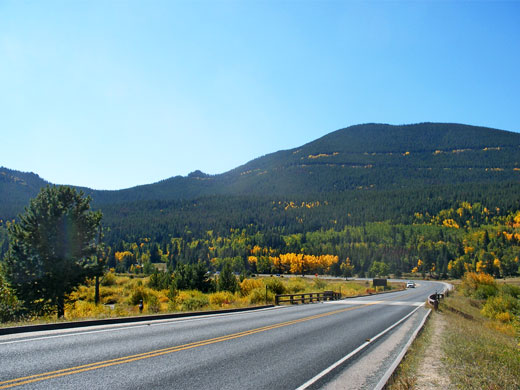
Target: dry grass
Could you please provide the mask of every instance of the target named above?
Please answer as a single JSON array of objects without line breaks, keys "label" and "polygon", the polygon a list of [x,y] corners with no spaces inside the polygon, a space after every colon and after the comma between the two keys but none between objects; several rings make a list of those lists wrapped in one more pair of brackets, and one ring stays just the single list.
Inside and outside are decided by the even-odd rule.
[{"label": "dry grass", "polygon": [[456,295],[447,299],[441,307],[449,325],[445,334],[444,349],[446,356],[446,367],[452,382],[456,384],[458,388],[469,389],[487,389],[492,390],[505,389],[520,389],[520,351],[516,339],[508,332],[501,332],[501,324],[495,321],[488,320],[481,315],[479,307],[472,300]]},{"label": "dry grass", "polygon": [[[441,317],[446,321],[447,325],[442,335],[443,369],[450,380],[454,388],[463,389],[506,390],[520,389],[520,350],[511,328],[498,321],[493,321],[486,318],[481,314],[482,304],[476,300],[457,294],[451,296],[441,303],[440,310],[432,315]],[[413,344],[402,363],[397,370],[392,382],[387,388],[391,390],[402,390],[417,389],[418,369],[423,359],[427,349],[431,347],[433,330],[432,321],[428,321],[423,331]]]}]

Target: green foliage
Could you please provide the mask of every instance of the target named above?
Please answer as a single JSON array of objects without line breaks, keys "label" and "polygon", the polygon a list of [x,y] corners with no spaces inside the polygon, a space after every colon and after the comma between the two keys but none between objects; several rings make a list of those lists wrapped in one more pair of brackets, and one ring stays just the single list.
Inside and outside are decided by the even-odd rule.
[{"label": "green foliage", "polygon": [[251,291],[251,292],[249,296],[249,300],[251,304],[263,304],[270,303],[274,302],[275,294],[277,294],[272,291],[268,290],[267,293],[267,303],[266,300],[266,293],[265,288],[256,288]]},{"label": "green foliage", "polygon": [[214,286],[213,282],[210,278],[210,275],[207,267],[205,263],[199,261],[194,264],[188,264],[178,263],[174,274],[175,274],[174,280],[177,288],[181,290],[195,289],[205,293],[214,291]]},{"label": "green foliage", "polygon": [[[286,288],[283,282],[278,278],[275,277],[265,278],[264,281],[265,285],[268,287],[268,291],[269,291],[276,295],[281,294],[285,294],[286,292]],[[264,294],[265,296],[265,291]]]},{"label": "green foliage", "polygon": [[169,288],[170,284],[172,284],[173,280],[173,279],[170,273],[166,272],[159,272],[156,268],[154,273],[150,275],[150,277],[148,281],[148,287],[149,287],[156,290],[164,290]]},{"label": "green foliage", "polygon": [[497,287],[494,285],[489,285],[483,284],[485,285],[479,285],[473,294],[473,297],[477,299],[485,300],[496,295],[498,291]]},{"label": "green foliage", "polygon": [[107,272],[103,277],[100,282],[101,286],[111,286],[115,285],[116,281],[116,279],[114,273],[110,272]]},{"label": "green foliage", "polygon": [[160,312],[160,304],[158,299],[156,295],[150,294],[147,299],[147,308],[148,312],[152,313],[156,313]]},{"label": "green foliage", "polygon": [[[168,269],[174,270],[178,289],[194,288],[211,292],[217,287],[193,266],[200,264],[217,272],[225,262],[232,262],[232,270],[241,274],[284,272],[271,265],[270,257],[285,253],[326,254],[337,255],[341,260],[328,271],[335,276],[408,274],[421,258],[420,275],[436,278],[451,276],[458,278],[479,266],[486,272],[497,277],[519,274],[520,240],[507,238],[518,231],[514,221],[520,189],[517,155],[520,138],[519,134],[478,127],[450,124],[423,123],[406,126],[368,124],[339,130],[297,149],[275,153],[255,160],[226,174],[212,176],[197,172],[185,177],[172,178],[152,185],[111,192],[89,191],[97,208],[103,210],[108,248],[107,255],[110,266],[120,272],[139,272],[142,264],[146,274],[154,274],[153,263],[167,263]],[[7,218],[15,217],[11,210],[22,207],[18,201],[45,184],[38,176],[0,168],[0,231],[0,256],[7,250],[6,239],[2,240]],[[250,255],[256,256],[256,262],[247,263]],[[480,293],[487,297],[489,288],[484,287]],[[256,245],[261,250],[252,253]]]},{"label": "green foliage", "polygon": [[11,224],[9,228],[10,248],[5,260],[5,273],[7,280],[23,303],[28,313],[41,314],[56,310],[59,317],[63,316],[66,296],[78,286],[96,275],[102,275],[102,264],[95,259],[98,252],[98,237],[100,228],[101,212],[90,212],[90,198],[83,197],[83,193],[68,187],[48,187],[42,189],[36,198],[32,200],[24,215],[21,215],[18,223]]},{"label": "green foliage", "polygon": [[390,269],[388,265],[383,262],[378,261],[374,261],[371,266],[369,270],[369,277],[382,276],[388,276],[389,274]]},{"label": "green foliage", "polygon": [[316,290],[320,291],[325,289],[327,284],[326,283],[324,280],[317,278],[316,277],[313,281],[314,287]]},{"label": "green foliage", "polygon": [[209,304],[209,299],[206,295],[199,293],[195,293],[182,301],[181,304],[181,310],[188,311],[193,311],[201,309]]},{"label": "green foliage", "polygon": [[218,285],[218,291],[228,291],[233,293],[239,289],[238,281],[236,277],[232,271],[231,264],[227,261],[223,266],[218,278],[217,287]]},{"label": "green foliage", "polygon": [[473,272],[467,272],[464,276],[461,283],[460,288],[464,295],[468,297],[472,297],[482,299],[487,299],[488,297],[496,295],[498,288],[496,282],[493,277],[487,274],[483,273],[478,274]]},{"label": "green foliage", "polygon": [[143,273],[147,275],[151,275],[152,274],[157,270],[153,265],[151,261],[145,261],[143,265]]},{"label": "green foliage", "polygon": [[138,285],[133,288],[133,289],[130,295],[129,300],[129,304],[134,306],[139,304],[141,301],[144,302],[148,299],[148,294],[142,285]]},{"label": "green foliage", "polygon": [[18,300],[4,279],[0,268],[0,322],[7,322],[19,320],[21,308],[20,304]]},{"label": "green foliage", "polygon": [[512,296],[507,294],[502,294],[490,297],[486,302],[483,307],[481,313],[485,316],[492,319],[498,319],[503,321],[508,322],[512,320],[514,316],[520,316],[520,301]]},{"label": "green foliage", "polygon": [[178,294],[178,291],[177,286],[175,280],[172,280],[172,281],[169,286],[168,291],[167,297],[171,300],[169,301],[175,301],[176,298]]}]

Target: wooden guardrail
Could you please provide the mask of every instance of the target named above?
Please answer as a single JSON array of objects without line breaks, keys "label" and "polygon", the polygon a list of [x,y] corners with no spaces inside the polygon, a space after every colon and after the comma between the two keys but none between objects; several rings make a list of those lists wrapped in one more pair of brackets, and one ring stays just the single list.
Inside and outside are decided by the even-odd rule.
[{"label": "wooden guardrail", "polygon": [[275,296],[275,305],[278,305],[282,303],[298,304],[299,303],[309,303],[321,301],[325,301],[336,300],[341,299],[341,293],[332,291],[325,291],[323,292],[308,293],[294,294],[279,294]]}]

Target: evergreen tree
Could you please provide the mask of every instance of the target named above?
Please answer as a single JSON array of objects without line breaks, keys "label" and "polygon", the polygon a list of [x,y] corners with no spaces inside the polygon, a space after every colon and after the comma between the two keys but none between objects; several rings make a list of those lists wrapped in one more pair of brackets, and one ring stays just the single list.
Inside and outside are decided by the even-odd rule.
[{"label": "evergreen tree", "polygon": [[225,262],[218,278],[218,291],[229,291],[233,293],[238,290],[238,283],[236,277],[232,271],[232,267],[230,262]]},{"label": "evergreen tree", "polygon": [[98,242],[102,213],[90,211],[90,197],[84,197],[82,192],[78,192],[73,188],[62,186],[47,186],[40,191],[36,198],[32,199],[24,214],[20,216],[20,221],[9,226],[10,247],[5,260],[5,277],[19,299],[23,301],[24,308],[31,314],[40,314],[56,311],[59,318],[63,316],[66,296],[80,284],[97,275],[102,275],[102,267],[96,257],[100,243]]},{"label": "evergreen tree", "polygon": [[205,263],[200,261],[192,266],[192,271],[193,279],[192,277],[193,288],[194,288],[204,293],[210,292],[214,288],[211,280],[209,277],[208,269]]}]

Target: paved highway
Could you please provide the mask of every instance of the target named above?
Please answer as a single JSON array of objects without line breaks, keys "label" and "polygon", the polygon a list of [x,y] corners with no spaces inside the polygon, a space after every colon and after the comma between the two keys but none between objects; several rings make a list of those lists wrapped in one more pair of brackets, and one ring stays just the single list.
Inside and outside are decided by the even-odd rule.
[{"label": "paved highway", "polygon": [[[357,348],[411,312],[424,302],[429,294],[445,289],[443,284],[434,282],[419,282],[417,288],[395,293],[332,302],[280,307],[250,312],[151,322],[57,331],[40,334],[1,336],[0,341],[0,389],[17,387],[25,389],[147,389],[158,388],[183,389],[297,389]],[[348,358],[336,371],[349,364]],[[328,380],[326,376],[320,380],[320,386]]]}]

